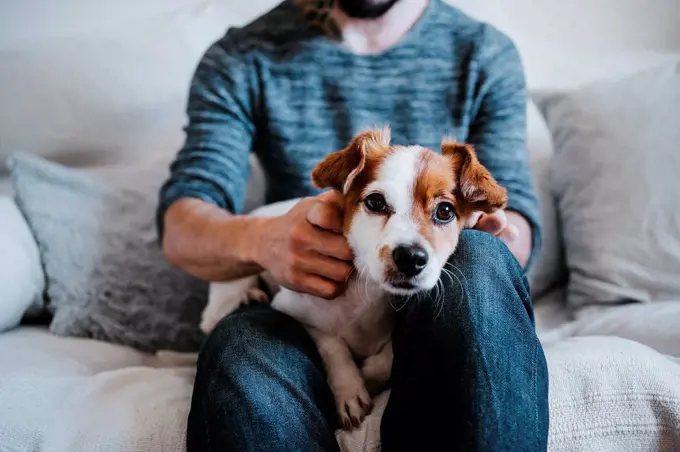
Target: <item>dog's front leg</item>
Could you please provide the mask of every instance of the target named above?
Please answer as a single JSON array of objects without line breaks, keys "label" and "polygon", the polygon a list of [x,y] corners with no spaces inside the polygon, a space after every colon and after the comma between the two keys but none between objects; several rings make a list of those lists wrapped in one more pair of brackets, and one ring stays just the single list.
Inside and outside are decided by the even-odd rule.
[{"label": "dog's front leg", "polygon": [[331,335],[314,328],[308,328],[322,358],[327,375],[327,380],[335,399],[339,420],[342,428],[348,430],[359,427],[364,418],[372,410],[372,403],[371,398],[365,386],[361,373],[356,365],[349,349],[344,340],[336,336]]},{"label": "dog's front leg", "polygon": [[377,354],[367,357],[363,362],[361,366],[361,372],[365,381],[365,384],[372,396],[376,396],[388,387],[391,376],[393,357],[392,341],[390,339]]},{"label": "dog's front leg", "polygon": [[210,284],[208,302],[202,314],[200,325],[200,329],[206,334],[211,332],[220,320],[237,309],[243,304],[253,301],[261,302],[265,303],[269,301],[267,295],[258,288],[258,274],[230,281]]}]

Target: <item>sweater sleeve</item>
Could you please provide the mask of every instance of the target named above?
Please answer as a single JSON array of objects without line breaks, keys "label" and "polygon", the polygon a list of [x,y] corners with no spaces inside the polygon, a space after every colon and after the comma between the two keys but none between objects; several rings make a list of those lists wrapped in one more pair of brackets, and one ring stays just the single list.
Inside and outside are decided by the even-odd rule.
[{"label": "sweater sleeve", "polygon": [[478,72],[477,86],[475,88],[475,106],[468,139],[476,148],[480,162],[486,166],[499,183],[507,189],[509,198],[507,209],[518,212],[528,221],[532,231],[532,249],[526,271],[530,269],[541,247],[542,239],[539,206],[534,187],[526,144],[526,116],[527,92],[523,66],[517,49],[508,37],[488,24],[483,31],[476,60]]},{"label": "sweater sleeve", "polygon": [[249,157],[255,133],[254,109],[255,97],[253,78],[253,68],[245,54],[229,43],[228,33],[223,39],[213,44],[205,53],[199,63],[191,81],[187,107],[188,123],[185,127],[185,141],[170,167],[170,174],[160,190],[156,218],[159,241],[163,239],[163,222],[165,213],[172,203],[182,198],[198,198],[238,214],[243,208],[246,188],[250,170]]}]

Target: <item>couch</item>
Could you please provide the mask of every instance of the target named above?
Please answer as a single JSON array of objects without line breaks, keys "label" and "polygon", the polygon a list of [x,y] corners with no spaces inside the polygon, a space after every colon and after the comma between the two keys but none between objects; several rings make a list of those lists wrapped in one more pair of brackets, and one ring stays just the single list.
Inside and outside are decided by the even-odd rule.
[{"label": "couch", "polygon": [[[676,1],[659,1],[654,12],[644,2],[627,1],[615,18],[586,1],[575,2],[570,12],[556,5],[533,13],[542,40],[529,31],[526,0],[457,2],[469,12],[494,23],[515,38],[526,61],[531,97],[528,101],[528,146],[541,203],[545,235],[544,249],[530,276],[539,335],[545,348],[550,374],[550,451],[680,451],[680,298],[613,306],[577,312],[568,301],[572,271],[564,243],[564,225],[554,193],[551,169],[554,156],[554,139],[545,116],[547,91],[568,89],[600,76],[620,74],[679,57],[680,41],[672,31],[672,17],[680,17]],[[68,0],[57,5],[43,0],[11,0],[0,5],[0,158],[20,149],[72,167],[88,169],[111,166],[167,166],[181,142],[184,104],[190,75],[203,50],[230,25],[243,23],[272,6],[276,1],[231,2],[227,0],[154,0],[145,2]],[[36,300],[44,297],[46,282],[40,248],[20,206],[14,202],[11,182],[0,177],[0,415],[0,451],[109,452],[182,451],[195,369],[177,354],[163,351],[152,353],[104,341],[52,334],[44,324],[20,322]],[[378,451],[380,414],[390,394],[379,395],[374,411],[357,432],[336,432],[343,451]],[[591,52],[581,52],[588,27],[570,42],[570,20],[577,16],[594,18],[590,36],[599,36]],[[248,192],[250,209],[262,204],[265,178],[254,157]],[[545,22],[560,17],[562,26],[546,26]],[[559,51],[546,56],[546,46],[553,44]]]}]

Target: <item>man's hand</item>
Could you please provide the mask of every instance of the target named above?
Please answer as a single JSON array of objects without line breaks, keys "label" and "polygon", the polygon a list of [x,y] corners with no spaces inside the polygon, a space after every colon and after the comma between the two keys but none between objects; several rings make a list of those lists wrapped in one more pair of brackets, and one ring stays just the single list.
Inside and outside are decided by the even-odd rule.
[{"label": "man's hand", "polygon": [[515,256],[522,267],[526,267],[531,251],[531,230],[529,224],[523,216],[513,211],[508,211],[500,210],[492,214],[482,214],[474,227],[476,229],[487,232],[497,237],[504,242]]},{"label": "man's hand", "polygon": [[353,254],[342,232],[343,224],[343,206],[339,195],[333,192],[328,192],[318,196],[303,199],[287,213],[279,217],[270,218],[260,224],[258,232],[261,238],[255,249],[254,261],[269,271],[280,284],[289,289],[329,299],[335,298],[344,291],[352,266]]}]

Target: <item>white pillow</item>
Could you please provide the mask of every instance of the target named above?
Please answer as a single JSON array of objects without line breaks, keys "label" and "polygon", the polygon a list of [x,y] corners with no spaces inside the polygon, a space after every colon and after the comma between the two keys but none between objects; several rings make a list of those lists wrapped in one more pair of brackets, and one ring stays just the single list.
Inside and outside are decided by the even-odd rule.
[{"label": "white pillow", "polygon": [[275,4],[276,0],[245,2],[217,0],[62,0],[55,2],[40,0],[1,0],[0,5],[0,153],[0,170],[7,155],[17,151],[35,154],[72,166],[85,166],[115,163],[143,163],[161,157],[172,158],[179,149],[184,138],[182,128],[186,121],[185,107],[192,74],[203,52],[231,26],[245,23]]},{"label": "white pillow", "polygon": [[40,256],[36,242],[25,220],[14,201],[10,197],[2,196],[0,200],[0,333],[18,325],[24,314],[32,307],[39,309],[42,303],[45,280],[42,270]]},{"label": "white pillow", "polygon": [[571,93],[549,96],[542,105],[555,143],[555,157],[552,163],[552,179],[557,195],[570,277],[567,298],[573,308],[634,301],[647,302],[680,299],[680,211],[678,200],[680,187],[680,63],[640,72],[620,79],[597,82]]},{"label": "white pillow", "polygon": [[552,139],[548,127],[542,114],[534,102],[530,100],[527,104],[527,145],[535,187],[540,202],[543,242],[541,251],[529,274],[532,296],[536,299],[547,293],[563,278],[564,266],[561,240],[558,225],[557,212],[549,172],[550,164],[554,154]]}]

